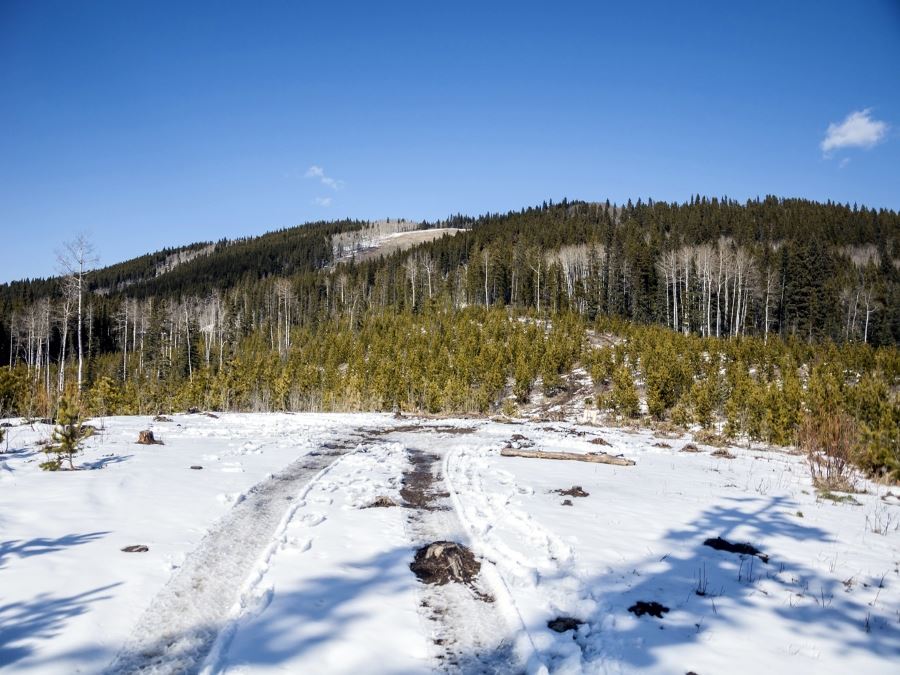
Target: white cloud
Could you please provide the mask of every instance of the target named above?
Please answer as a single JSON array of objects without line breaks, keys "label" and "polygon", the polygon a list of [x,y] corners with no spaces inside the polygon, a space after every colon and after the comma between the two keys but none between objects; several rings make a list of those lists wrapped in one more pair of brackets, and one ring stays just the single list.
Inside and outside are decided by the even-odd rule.
[{"label": "white cloud", "polygon": [[317,179],[324,185],[336,191],[341,189],[344,185],[344,181],[327,176],[323,168],[316,165],[312,165],[307,170],[304,175],[305,178],[310,178]]},{"label": "white cloud", "polygon": [[313,200],[316,205],[324,207],[329,207],[333,201],[331,197],[317,197]]},{"label": "white cloud", "polygon": [[320,178],[324,176],[324,170],[318,166],[314,165],[309,168],[303,176],[307,178],[318,177]]},{"label": "white cloud", "polygon": [[886,122],[873,119],[871,115],[871,109],[851,112],[840,124],[833,123],[829,124],[825,137],[820,146],[824,156],[828,157],[833,150],[856,147],[870,148],[884,140],[887,134],[888,126]]}]

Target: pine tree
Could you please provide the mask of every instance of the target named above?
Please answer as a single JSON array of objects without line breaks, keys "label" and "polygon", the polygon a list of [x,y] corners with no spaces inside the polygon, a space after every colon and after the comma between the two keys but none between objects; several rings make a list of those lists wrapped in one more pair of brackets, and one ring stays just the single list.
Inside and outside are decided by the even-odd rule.
[{"label": "pine tree", "polygon": [[56,420],[56,426],[51,437],[52,444],[47,447],[47,454],[52,453],[56,456],[40,464],[41,469],[53,471],[59,470],[64,459],[68,461],[70,471],[74,469],[73,457],[79,452],[84,434],[84,430],[81,424],[78,411],[68,398],[60,399]]},{"label": "pine tree", "polygon": [[611,395],[611,404],[614,409],[621,414],[627,417],[633,418],[637,416],[639,412],[639,401],[632,374],[630,368],[626,365],[622,363],[615,371],[613,375],[613,387]]}]

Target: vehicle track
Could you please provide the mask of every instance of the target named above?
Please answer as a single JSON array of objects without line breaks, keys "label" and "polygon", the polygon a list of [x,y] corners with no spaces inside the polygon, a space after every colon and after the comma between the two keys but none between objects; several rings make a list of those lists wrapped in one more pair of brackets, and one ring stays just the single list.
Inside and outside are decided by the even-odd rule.
[{"label": "vehicle track", "polygon": [[299,494],[360,442],[362,438],[352,438],[345,441],[325,444],[318,450],[304,455],[273,476],[257,484],[216,524],[157,595],[137,622],[127,643],[107,669],[107,673],[149,673],[161,675],[197,672],[226,622],[247,580],[271,546],[279,528],[297,508]]}]

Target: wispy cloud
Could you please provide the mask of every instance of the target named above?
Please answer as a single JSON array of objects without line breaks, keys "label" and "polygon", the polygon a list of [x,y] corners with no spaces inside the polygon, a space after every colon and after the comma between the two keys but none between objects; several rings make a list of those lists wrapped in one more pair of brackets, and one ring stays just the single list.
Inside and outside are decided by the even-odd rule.
[{"label": "wispy cloud", "polygon": [[832,151],[847,148],[870,148],[885,140],[889,126],[886,122],[871,118],[871,108],[852,112],[841,122],[829,124],[825,136],[820,145],[823,154],[826,158],[831,156]]},{"label": "wispy cloud", "polygon": [[312,179],[317,179],[322,184],[336,191],[340,189],[344,186],[344,182],[340,180],[331,177],[327,175],[322,167],[316,165],[312,165],[307,170],[304,175],[305,178]]},{"label": "wispy cloud", "polygon": [[313,203],[319,206],[323,207],[327,207],[331,206],[332,202],[332,197],[317,197],[313,199]]}]

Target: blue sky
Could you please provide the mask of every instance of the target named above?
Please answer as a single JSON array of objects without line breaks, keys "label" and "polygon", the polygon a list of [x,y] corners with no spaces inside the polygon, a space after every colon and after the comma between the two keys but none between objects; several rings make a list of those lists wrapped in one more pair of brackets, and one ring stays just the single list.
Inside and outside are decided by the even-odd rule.
[{"label": "blue sky", "polygon": [[0,0],[0,230],[3,246],[0,281],[54,273],[53,249],[79,231],[91,235],[104,265],[170,245],[253,234],[317,219],[402,217],[421,219],[513,209],[550,199],[623,200],[640,197],[684,201],[694,193],[742,198],[776,194],[900,209],[900,2],[889,0],[795,2],[489,3],[128,2]]}]

